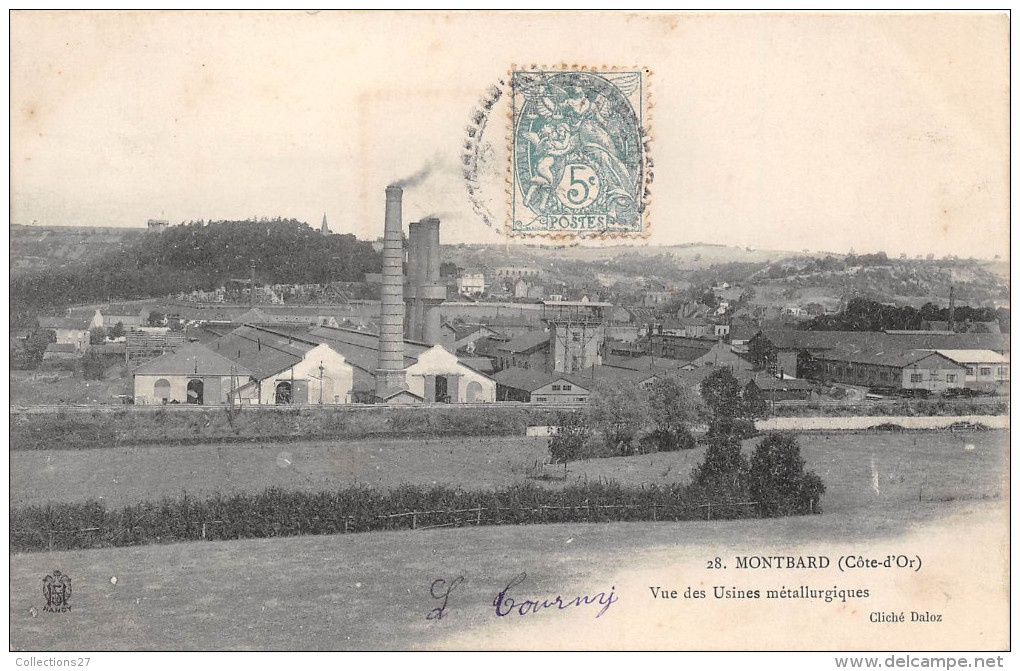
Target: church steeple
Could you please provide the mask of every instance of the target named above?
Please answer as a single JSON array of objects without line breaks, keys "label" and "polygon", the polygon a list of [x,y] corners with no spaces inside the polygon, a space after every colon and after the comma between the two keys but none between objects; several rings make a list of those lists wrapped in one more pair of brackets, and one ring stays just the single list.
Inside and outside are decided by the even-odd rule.
[{"label": "church steeple", "polygon": [[324,211],[320,232],[323,234],[329,234],[330,232],[328,225],[327,218]]}]

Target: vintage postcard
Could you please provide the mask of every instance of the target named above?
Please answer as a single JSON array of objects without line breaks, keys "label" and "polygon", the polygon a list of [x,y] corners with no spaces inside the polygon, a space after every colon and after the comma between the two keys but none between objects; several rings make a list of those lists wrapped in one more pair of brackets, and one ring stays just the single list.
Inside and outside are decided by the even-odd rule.
[{"label": "vintage postcard", "polygon": [[790,655],[786,666],[999,667],[1010,649],[1010,493],[1009,17],[1005,12],[823,13],[13,11],[10,16],[10,651],[19,666],[82,665],[101,651],[625,650],[822,652],[825,658]]}]

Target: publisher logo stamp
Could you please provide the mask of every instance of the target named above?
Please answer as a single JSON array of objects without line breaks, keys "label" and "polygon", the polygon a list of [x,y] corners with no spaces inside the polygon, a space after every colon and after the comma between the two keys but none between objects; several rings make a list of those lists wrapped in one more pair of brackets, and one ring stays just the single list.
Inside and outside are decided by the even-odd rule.
[{"label": "publisher logo stamp", "polygon": [[54,570],[53,573],[48,575],[43,578],[43,591],[46,601],[46,605],[42,609],[46,612],[68,612],[71,610],[70,599],[72,593],[71,578],[58,570]]}]

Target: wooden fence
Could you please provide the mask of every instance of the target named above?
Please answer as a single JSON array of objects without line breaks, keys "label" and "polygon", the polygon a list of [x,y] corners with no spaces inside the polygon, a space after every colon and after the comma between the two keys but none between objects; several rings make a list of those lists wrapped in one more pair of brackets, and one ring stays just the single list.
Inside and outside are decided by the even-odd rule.
[{"label": "wooden fence", "polygon": [[[224,536],[216,532],[226,520],[209,520],[193,525],[193,533],[167,538],[156,537],[155,542],[170,542],[301,535],[316,535],[324,533],[356,533],[387,530],[425,530],[451,527],[474,526],[627,521],[651,521],[655,522],[729,519],[761,516],[760,504],[754,501],[717,501],[690,505],[654,503],[642,504],[590,504],[570,506],[549,505],[506,507],[476,507],[460,509],[414,510],[382,515],[360,516],[349,515],[329,521],[343,523],[324,532],[315,523],[321,520],[317,517],[309,519],[309,530],[305,533],[256,533],[249,536]],[[55,539],[62,539],[58,549],[77,549],[144,544],[122,541],[133,531],[143,529],[142,525],[120,528],[92,527],[70,530],[11,531],[12,551],[54,551]]]}]

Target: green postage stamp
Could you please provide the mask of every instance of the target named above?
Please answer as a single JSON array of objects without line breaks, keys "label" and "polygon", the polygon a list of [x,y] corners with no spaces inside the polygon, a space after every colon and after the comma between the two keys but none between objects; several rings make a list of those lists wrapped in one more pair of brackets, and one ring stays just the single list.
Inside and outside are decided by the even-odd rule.
[{"label": "green postage stamp", "polygon": [[648,69],[540,69],[512,70],[511,77],[510,228],[510,235],[535,235],[559,238],[577,237],[639,237],[647,235],[650,173],[647,107]]}]

